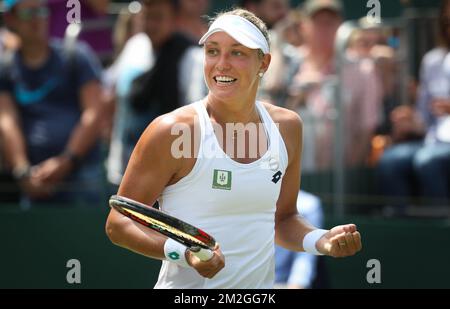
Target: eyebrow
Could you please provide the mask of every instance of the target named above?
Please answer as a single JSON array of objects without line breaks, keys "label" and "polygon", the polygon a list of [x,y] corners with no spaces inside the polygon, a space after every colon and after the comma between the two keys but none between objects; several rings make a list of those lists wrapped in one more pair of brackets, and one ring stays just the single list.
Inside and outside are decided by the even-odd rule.
[{"label": "eyebrow", "polygon": [[[219,45],[219,43],[214,41],[209,42],[205,43],[205,45]],[[243,46],[241,47],[245,46],[239,43],[236,43],[231,46],[233,47],[237,47],[241,46]]]}]

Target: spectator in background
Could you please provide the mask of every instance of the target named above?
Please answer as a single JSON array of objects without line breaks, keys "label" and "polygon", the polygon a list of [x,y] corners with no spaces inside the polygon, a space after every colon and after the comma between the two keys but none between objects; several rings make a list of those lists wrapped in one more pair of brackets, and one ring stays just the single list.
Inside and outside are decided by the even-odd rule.
[{"label": "spectator in background", "polygon": [[[272,42],[271,47],[271,53],[272,57],[271,64],[260,85],[258,96],[261,100],[267,101],[279,106],[285,107],[289,96],[288,89],[297,71],[300,64],[300,56],[297,49],[303,42],[303,37],[301,33],[301,13],[299,9],[296,9],[276,24],[270,32]],[[298,46],[292,44],[298,44]]]},{"label": "spectator in background", "polygon": [[[293,252],[277,245],[275,246],[275,280],[276,288],[305,289],[314,288],[313,283],[318,281],[318,260],[320,257],[302,252]],[[297,209],[300,215],[313,225],[319,228],[323,228],[323,212],[320,199],[315,196],[300,190],[298,195],[297,204]],[[325,288],[322,286],[319,288]]]},{"label": "spectator in background", "polygon": [[192,38],[193,40],[197,41],[207,32],[208,26],[202,17],[207,13],[209,6],[209,0],[179,0],[180,9],[176,19],[176,26],[177,30]]},{"label": "spectator in background", "polygon": [[[402,92],[398,90],[402,88],[403,79],[401,75],[400,67],[396,53],[398,47],[396,37],[391,33],[389,39],[387,30],[380,27],[380,24],[373,23],[369,18],[365,17],[359,20],[360,29],[354,31],[349,41],[349,45],[347,51],[347,57],[353,61],[364,61],[364,59],[371,59],[375,64],[376,71],[382,87],[382,111],[376,133],[371,142],[371,152],[369,156],[368,163],[371,167],[376,166],[383,152],[391,143],[390,132],[391,134],[391,126],[390,115],[394,108],[403,103],[402,100],[406,100],[412,102],[416,100],[408,98],[406,99],[402,97]],[[410,93],[416,92],[411,89]]]},{"label": "spectator in background", "polygon": [[240,6],[253,13],[257,16],[262,19],[267,26],[269,30],[273,28],[277,22],[281,20],[288,14],[290,6],[289,4],[289,0],[241,0]]},{"label": "spectator in background", "polygon": [[123,49],[123,48],[130,38],[139,33],[144,31],[143,17],[142,14],[142,6],[140,2],[136,1],[130,3],[127,7],[121,10],[115,24],[113,34],[114,54],[116,58]]},{"label": "spectator in background", "polygon": [[[385,151],[379,163],[379,175],[384,194],[395,198],[391,202],[396,214],[403,215],[408,202],[408,197],[414,194],[414,180],[417,180],[418,194],[427,199],[426,204],[449,205],[450,199],[450,51],[450,0],[442,1],[439,15],[440,45],[427,53],[424,57],[421,64],[419,93],[415,111],[407,106],[401,106],[393,111],[391,116],[393,140],[398,143]],[[416,139],[425,133],[424,141]]]},{"label": "spectator in background", "polygon": [[203,98],[206,94],[207,89],[203,77],[203,50],[194,41],[177,31],[175,21],[180,8],[176,0],[143,0],[143,14],[145,21],[145,33],[139,34],[129,40],[117,61],[119,67],[115,86],[117,95],[116,99],[117,105],[112,138],[108,160],[108,180],[113,186],[112,191],[117,191],[117,187],[120,183],[132,151],[141,134],[150,122],[159,115],[173,110],[183,105]]},{"label": "spectator in background", "polygon": [[378,75],[382,86],[383,94],[383,109],[382,118],[378,129],[378,133],[383,134],[387,134],[390,129],[389,122],[389,115],[392,110],[401,103],[400,92],[395,90],[400,89],[402,80],[399,75],[399,67],[396,61],[395,54],[396,50],[393,46],[389,46],[387,37],[378,24],[369,22],[371,20],[364,16],[359,22],[361,29],[353,32],[350,39],[347,54],[348,58],[354,61],[361,61],[364,59],[370,59],[374,61],[377,75]]},{"label": "spectator in background", "polygon": [[[87,43],[94,51],[104,65],[111,62],[113,55],[112,29],[113,21],[108,15],[108,7],[111,0],[80,0],[82,30],[79,37],[80,40]],[[49,24],[50,36],[56,38],[63,38],[68,25],[67,16],[71,8],[67,6],[67,0],[48,0],[48,8],[50,9]]]},{"label": "spectator in background", "polygon": [[295,47],[300,47],[304,42],[304,40],[301,31],[302,14],[300,9],[292,9],[287,16],[278,22],[274,27],[277,32],[279,32],[285,42]]},{"label": "spectator in background", "polygon": [[296,52],[294,48],[286,42],[282,28],[275,25],[283,22],[288,17],[290,8],[288,0],[241,0],[240,6],[253,13],[264,21],[268,28],[271,41],[271,57],[272,55],[271,65],[261,82],[260,88],[258,90],[258,99],[267,101],[275,105],[284,107],[287,95],[285,84],[290,82],[297,64],[296,61]]},{"label": "spectator in background", "polygon": [[102,105],[99,101],[101,90],[99,82],[100,66],[95,57],[85,45],[77,45],[71,50],[66,49],[59,41],[49,42],[47,29],[48,25],[48,10],[42,0],[6,0],[5,5],[5,19],[7,26],[19,36],[22,43],[20,48],[7,63],[4,62],[0,71],[0,135],[8,146],[3,149],[7,161],[23,191],[23,206],[28,207],[42,203],[60,206],[80,202],[93,206],[101,200],[101,179],[102,172],[98,149],[96,145]]},{"label": "spectator in background", "polygon": [[[113,33],[114,49],[114,61],[103,73],[103,84],[106,108],[102,133],[103,140],[109,145],[111,141],[112,130],[116,105],[116,92],[115,85],[119,77],[124,74],[124,70],[137,70],[138,73],[143,68],[148,68],[151,53],[151,44],[147,35],[143,34],[144,28],[143,12],[141,3],[138,1],[133,1],[126,7],[121,10],[115,24]],[[125,60],[126,59],[130,60],[133,57],[132,63]],[[127,46],[127,51],[123,51],[125,46]],[[138,42],[129,44],[128,42]]]},{"label": "spectator in background", "polygon": [[[336,109],[335,100],[335,94],[336,74],[334,61],[335,55],[334,45],[336,32],[342,21],[342,3],[337,0],[307,0],[304,5],[305,18],[302,24],[305,43],[299,50],[300,64],[289,88],[289,97],[287,106],[296,111],[302,116],[305,127],[303,169],[307,171],[327,170],[332,167],[333,151],[329,149],[334,144],[335,128],[334,114]],[[369,153],[371,138],[378,124],[381,105],[382,89],[372,61],[368,59],[364,61],[352,62],[346,61],[343,68],[341,85],[344,95],[344,136],[345,162],[347,167],[357,167],[365,164]]]},{"label": "spectator in background", "polygon": [[[5,160],[3,154],[3,150],[2,150],[5,146],[3,142],[0,137],[0,203],[4,202],[8,202],[15,203],[18,199],[18,189],[12,178],[10,171],[7,169]],[[20,41],[18,37],[12,32],[7,29],[3,24],[3,16],[0,16],[0,66],[3,61],[7,61],[6,59],[11,56],[10,54],[16,50],[20,46]]]}]

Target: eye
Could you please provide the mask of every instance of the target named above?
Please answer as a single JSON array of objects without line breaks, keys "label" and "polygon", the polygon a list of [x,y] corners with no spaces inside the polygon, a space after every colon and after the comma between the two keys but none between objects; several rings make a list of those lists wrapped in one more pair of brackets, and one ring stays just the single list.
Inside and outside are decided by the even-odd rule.
[{"label": "eye", "polygon": [[241,56],[244,56],[244,53],[243,52],[238,50],[234,50],[233,52],[232,50],[232,55],[235,56],[239,56],[237,57]]},{"label": "eye", "polygon": [[216,49],[211,48],[206,50],[207,55],[212,56],[214,56],[218,55],[218,50]]}]

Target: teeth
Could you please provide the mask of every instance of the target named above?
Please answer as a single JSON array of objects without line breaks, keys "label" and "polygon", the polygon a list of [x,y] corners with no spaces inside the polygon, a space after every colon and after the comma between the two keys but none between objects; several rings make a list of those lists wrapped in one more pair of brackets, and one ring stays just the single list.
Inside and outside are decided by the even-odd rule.
[{"label": "teeth", "polygon": [[218,76],[214,79],[216,79],[216,81],[221,82],[232,82],[236,80],[236,79],[230,77],[224,76]]}]

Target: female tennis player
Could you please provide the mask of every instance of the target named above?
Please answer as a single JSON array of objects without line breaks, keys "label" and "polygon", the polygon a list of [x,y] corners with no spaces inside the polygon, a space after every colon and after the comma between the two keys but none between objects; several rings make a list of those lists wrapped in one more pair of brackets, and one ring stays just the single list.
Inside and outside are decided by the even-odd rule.
[{"label": "female tennis player", "polygon": [[122,196],[150,205],[157,200],[163,211],[200,228],[214,237],[218,243],[210,260],[201,261],[182,245],[138,224],[114,210],[110,212],[106,226],[107,233],[113,243],[143,255],[163,261],[156,288],[272,288],[274,283],[274,242],[288,249],[338,257],[350,256],[361,250],[361,237],[354,224],[338,226],[328,230],[315,229],[297,214],[296,203],[300,182],[302,143],[302,122],[296,113],[282,108],[256,101],[256,94],[260,80],[270,64],[269,40],[266,27],[262,21],[248,11],[237,9],[219,15],[199,42],[205,50],[204,73],[209,90],[206,98],[159,117],[150,124],[135,147],[118,192]]}]

